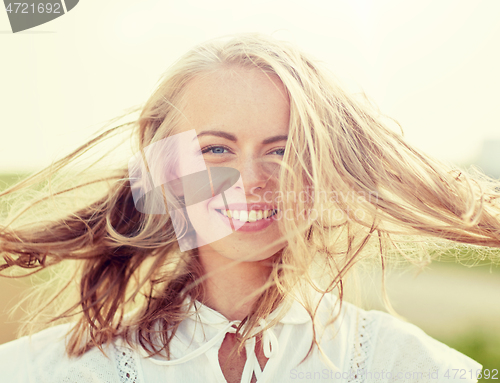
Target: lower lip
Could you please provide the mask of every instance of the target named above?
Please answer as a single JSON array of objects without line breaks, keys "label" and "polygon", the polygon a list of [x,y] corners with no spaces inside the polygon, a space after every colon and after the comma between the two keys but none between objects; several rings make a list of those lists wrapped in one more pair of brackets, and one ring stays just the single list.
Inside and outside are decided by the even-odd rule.
[{"label": "lower lip", "polygon": [[[265,229],[271,225],[275,221],[276,213],[273,216],[253,222],[247,222],[242,225],[236,232],[256,232],[261,231]],[[224,223],[231,227],[230,219],[224,215],[216,210],[216,213],[220,216]],[[241,221],[234,219],[233,218],[233,222],[241,222]]]}]

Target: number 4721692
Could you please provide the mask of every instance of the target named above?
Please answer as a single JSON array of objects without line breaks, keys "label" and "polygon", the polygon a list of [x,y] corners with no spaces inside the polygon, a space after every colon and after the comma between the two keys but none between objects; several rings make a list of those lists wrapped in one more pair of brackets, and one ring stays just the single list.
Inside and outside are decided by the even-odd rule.
[{"label": "number 4721692", "polygon": [[33,13],[31,14],[38,13],[61,13],[61,7],[60,3],[39,3],[36,8],[34,3],[29,4],[27,3],[8,3],[5,10],[9,13],[26,13],[24,14]]},{"label": "number 4721692", "polygon": [[495,380],[499,379],[498,374],[498,370],[496,369],[488,370],[490,369],[479,370],[475,370],[469,369],[471,370],[459,369],[453,369],[445,371],[444,377],[450,379],[450,378],[457,379],[466,379],[470,377],[472,380],[475,376],[476,379],[495,379]]}]

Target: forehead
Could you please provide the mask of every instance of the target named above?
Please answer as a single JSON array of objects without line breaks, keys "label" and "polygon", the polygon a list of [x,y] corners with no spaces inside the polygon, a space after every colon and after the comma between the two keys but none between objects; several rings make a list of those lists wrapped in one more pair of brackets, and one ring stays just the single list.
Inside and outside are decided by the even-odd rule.
[{"label": "forehead", "polygon": [[277,75],[270,73],[265,73],[258,68],[250,67],[225,67],[213,72],[205,73],[197,76],[186,85],[181,110],[183,116],[180,131],[195,129],[199,135],[201,131],[216,128],[233,131],[237,133],[248,133],[249,129],[255,134],[282,134],[288,132],[289,113],[289,101],[285,87]]}]

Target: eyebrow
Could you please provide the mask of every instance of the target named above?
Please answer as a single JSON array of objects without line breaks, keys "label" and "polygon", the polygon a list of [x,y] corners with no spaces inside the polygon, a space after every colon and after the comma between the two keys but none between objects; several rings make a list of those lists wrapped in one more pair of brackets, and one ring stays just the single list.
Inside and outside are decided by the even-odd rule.
[{"label": "eyebrow", "polygon": [[279,136],[274,136],[266,139],[262,141],[262,144],[269,144],[280,141],[285,141],[289,138],[288,137],[287,135],[277,135]]},{"label": "eyebrow", "polygon": [[204,131],[198,134],[197,136],[198,138],[205,135],[210,135],[225,138],[231,141],[236,142],[237,142],[237,140],[236,136],[230,133],[219,131],[210,130],[208,131]]},{"label": "eyebrow", "polygon": [[[198,138],[202,136],[209,135],[225,138],[226,139],[234,142],[238,142],[236,136],[230,133],[222,131],[208,130],[210,131],[204,131],[198,134],[197,136]],[[264,145],[273,143],[279,141],[285,141],[289,138],[288,137],[287,135],[278,135],[276,136],[270,137],[263,140],[262,143]]]}]

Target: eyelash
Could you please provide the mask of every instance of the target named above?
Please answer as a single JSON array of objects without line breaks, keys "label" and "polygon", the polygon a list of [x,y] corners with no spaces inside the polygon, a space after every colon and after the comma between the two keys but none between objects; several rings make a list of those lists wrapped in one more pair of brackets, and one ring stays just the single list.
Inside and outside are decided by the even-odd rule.
[{"label": "eyelash", "polygon": [[[204,154],[208,152],[213,149],[217,148],[221,148],[226,150],[230,152],[231,152],[230,149],[224,146],[218,145],[213,145],[205,147],[201,150],[202,154]],[[219,154],[227,154],[225,153],[216,153]],[[210,153],[213,154],[217,154],[215,153]]]},{"label": "eyelash", "polygon": [[274,150],[273,151],[273,152],[278,151],[282,151],[282,153],[278,155],[284,155],[285,148],[279,148]]},{"label": "eyelash", "polygon": [[[224,146],[220,145],[212,145],[210,146],[204,147],[201,151],[202,154],[208,153],[210,150],[218,148],[221,148],[228,151],[228,152],[232,153],[232,151],[228,148]],[[276,149],[271,152],[282,151],[282,153],[277,155],[284,155],[284,152],[285,148],[279,148],[277,149]],[[213,154],[228,154],[226,153],[210,153]]]}]

